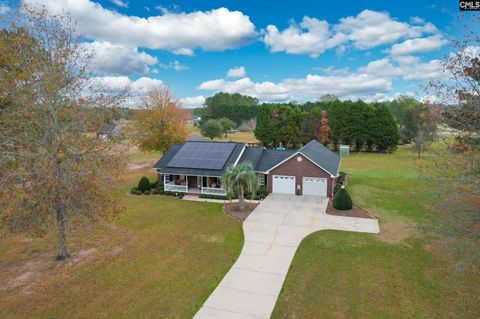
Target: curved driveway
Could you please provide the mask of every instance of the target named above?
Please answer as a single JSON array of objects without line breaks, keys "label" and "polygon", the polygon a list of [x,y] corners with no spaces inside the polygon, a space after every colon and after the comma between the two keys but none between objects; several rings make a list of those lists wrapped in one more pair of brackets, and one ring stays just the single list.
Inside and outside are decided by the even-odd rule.
[{"label": "curved driveway", "polygon": [[244,246],[238,259],[202,307],[194,317],[196,319],[242,319],[269,318],[273,310],[275,303],[296,250],[302,239],[311,233],[324,229],[330,229],[374,233],[379,233],[378,220],[370,219],[334,216],[326,214],[328,199],[315,196],[300,196],[281,194],[270,194],[250,215],[243,223],[245,238]]}]

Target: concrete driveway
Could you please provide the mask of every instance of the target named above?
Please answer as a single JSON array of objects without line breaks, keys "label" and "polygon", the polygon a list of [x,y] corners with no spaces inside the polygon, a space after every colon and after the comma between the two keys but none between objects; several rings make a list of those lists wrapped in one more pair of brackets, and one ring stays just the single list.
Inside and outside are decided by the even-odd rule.
[{"label": "concrete driveway", "polygon": [[200,319],[238,319],[269,318],[272,312],[295,252],[302,239],[311,233],[324,229],[332,229],[372,233],[379,233],[378,221],[374,219],[355,218],[327,215],[326,210],[328,199],[315,196],[300,196],[281,194],[270,194],[252,213],[244,222],[245,244],[238,259],[202,307],[193,318]]}]

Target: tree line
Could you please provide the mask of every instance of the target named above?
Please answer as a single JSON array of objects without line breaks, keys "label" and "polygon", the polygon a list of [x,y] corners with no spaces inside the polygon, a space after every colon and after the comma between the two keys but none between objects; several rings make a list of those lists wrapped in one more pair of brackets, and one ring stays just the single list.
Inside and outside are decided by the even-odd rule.
[{"label": "tree line", "polygon": [[[293,106],[282,104],[264,104],[259,107],[255,137],[266,146],[273,147],[283,146],[289,148],[298,147],[313,139],[319,140],[325,144],[330,143],[336,151],[339,144],[353,145],[357,151],[365,150],[383,152],[390,152],[396,149],[399,138],[397,123],[385,104],[380,103],[368,104],[362,101],[341,101],[337,99],[323,104],[310,107],[308,111],[304,111],[298,106]],[[328,127],[328,136],[325,140],[325,131]],[[324,128],[322,133],[322,118]]]}]

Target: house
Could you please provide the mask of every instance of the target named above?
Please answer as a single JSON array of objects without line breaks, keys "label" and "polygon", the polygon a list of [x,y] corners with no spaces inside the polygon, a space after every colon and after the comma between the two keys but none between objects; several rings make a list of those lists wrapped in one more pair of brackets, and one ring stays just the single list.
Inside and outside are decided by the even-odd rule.
[{"label": "house", "polygon": [[121,137],[122,133],[122,127],[116,124],[104,124],[99,130],[96,134],[98,139],[102,139],[103,140],[109,138],[116,138]]},{"label": "house", "polygon": [[153,167],[157,172],[159,181],[163,181],[165,191],[218,195],[226,195],[226,191],[222,187],[220,178],[230,166],[234,166],[240,163],[249,163],[257,175],[260,186],[266,188],[272,193],[280,193],[302,195],[332,196],[336,180],[339,174],[340,158],[324,146],[313,140],[299,149],[280,150],[261,147],[251,147],[241,143],[229,142],[195,141],[188,141],[182,144],[174,144],[159,160]]}]

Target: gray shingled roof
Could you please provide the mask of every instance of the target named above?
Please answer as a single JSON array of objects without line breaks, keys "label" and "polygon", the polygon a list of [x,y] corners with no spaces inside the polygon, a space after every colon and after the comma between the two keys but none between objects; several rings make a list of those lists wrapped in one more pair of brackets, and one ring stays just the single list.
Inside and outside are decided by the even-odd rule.
[{"label": "gray shingled roof", "polygon": [[247,147],[242,155],[242,156],[239,161],[239,163],[247,163],[251,165],[254,170],[256,170],[256,168],[261,156],[265,149],[264,147]]},{"label": "gray shingled roof", "polygon": [[[240,155],[245,144],[238,143],[234,143],[236,144],[232,152],[226,162],[223,168],[218,170],[208,169],[179,168],[172,167],[168,167],[168,164],[170,161],[181,148],[184,144],[175,144],[168,150],[164,154],[154,166],[155,169],[160,170],[161,173],[184,175],[209,176],[222,176],[228,167],[232,166],[236,161]],[[201,143],[222,143],[220,142],[209,142],[201,141]],[[189,141],[189,143],[195,143],[195,141]]]},{"label": "gray shingled roof", "polygon": [[[266,172],[286,159],[299,152],[308,158],[333,176],[337,176],[340,163],[340,157],[321,144],[313,140],[300,149],[284,150],[266,149],[262,147],[246,147],[244,144],[236,143],[235,147],[222,170],[197,169],[166,167],[170,161],[184,144],[176,144],[171,147],[154,166],[155,169],[159,169],[161,173],[185,175],[218,176],[222,176],[228,167],[232,166],[240,156],[239,163],[247,163],[251,164],[253,169],[258,172]],[[243,154],[241,150],[245,147]],[[209,142],[212,143],[222,143],[220,142]]]},{"label": "gray shingled roof", "polygon": [[285,150],[265,149],[256,167],[256,171],[265,172],[297,152],[297,150]]},{"label": "gray shingled roof", "polygon": [[339,168],[340,162],[340,157],[336,154],[331,151],[326,147],[320,143],[314,140],[310,142],[303,147],[298,151],[307,157],[325,170],[333,176],[337,176]]}]

